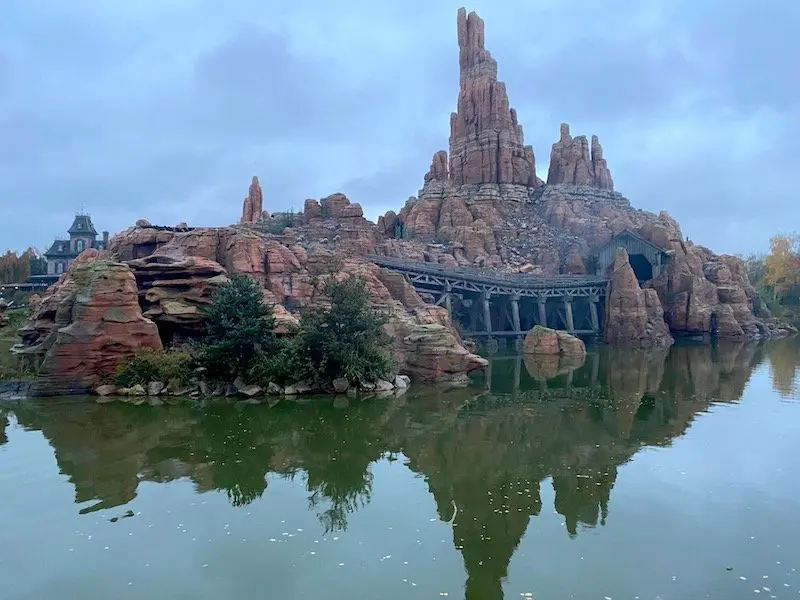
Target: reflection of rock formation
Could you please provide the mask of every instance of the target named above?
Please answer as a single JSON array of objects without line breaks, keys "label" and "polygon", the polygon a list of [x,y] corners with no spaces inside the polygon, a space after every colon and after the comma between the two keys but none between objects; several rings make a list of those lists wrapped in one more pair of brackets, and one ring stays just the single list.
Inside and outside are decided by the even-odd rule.
[{"label": "reflection of rock formation", "polygon": [[94,502],[85,511],[124,505],[134,497],[140,480],[164,482],[188,476],[200,491],[223,490],[235,506],[244,505],[265,494],[267,474],[305,472],[310,505],[328,531],[346,527],[348,515],[370,500],[372,480],[369,465],[387,452],[403,452],[411,470],[425,477],[442,521],[453,521],[453,543],[463,556],[468,575],[467,598],[502,598],[502,584],[511,558],[526,531],[531,517],[541,513],[540,485],[550,477],[555,491],[555,510],[564,517],[566,533],[574,537],[582,528],[603,525],[609,517],[612,490],[622,466],[644,445],[669,445],[711,401],[734,401],[739,398],[755,365],[763,358],[758,346],[733,345],[716,347],[675,347],[658,351],[602,349],[591,353],[582,367],[556,379],[535,381],[520,360],[496,360],[488,392],[469,389],[418,393],[412,390],[407,403],[353,403],[344,411],[329,403],[238,409],[225,405],[207,407],[202,411],[180,406],[156,407],[119,405],[28,403],[13,408],[21,425],[41,431],[53,446],[59,466],[75,486],[77,502]]},{"label": "reflection of rock formation", "polygon": [[616,479],[617,471],[616,466],[611,466],[607,471],[589,474],[573,473],[564,473],[553,476],[553,485],[555,492],[555,510],[564,517],[566,529],[571,537],[577,536],[577,528],[580,523],[592,527],[598,525],[598,518],[601,525],[605,525],[605,521],[608,514],[608,506],[611,490]]}]

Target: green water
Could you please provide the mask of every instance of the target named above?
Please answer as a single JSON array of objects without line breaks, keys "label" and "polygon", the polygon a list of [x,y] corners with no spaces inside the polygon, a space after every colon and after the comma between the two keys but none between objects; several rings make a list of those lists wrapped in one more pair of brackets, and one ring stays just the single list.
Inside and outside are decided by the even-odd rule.
[{"label": "green water", "polygon": [[0,598],[5,599],[402,599],[681,599],[800,598],[800,398],[796,386],[800,347],[791,341],[768,345],[676,348],[667,353],[593,351],[581,369],[553,376],[558,367],[507,357],[492,361],[490,381],[479,377],[468,390],[413,390],[401,398],[363,402],[329,399],[277,406],[220,404],[207,407],[100,405],[89,399],[48,400],[0,406]]}]

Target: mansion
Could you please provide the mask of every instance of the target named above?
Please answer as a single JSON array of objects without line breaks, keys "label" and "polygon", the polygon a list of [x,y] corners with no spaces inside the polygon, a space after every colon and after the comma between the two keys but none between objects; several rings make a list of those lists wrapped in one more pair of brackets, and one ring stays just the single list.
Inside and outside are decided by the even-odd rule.
[{"label": "mansion", "polygon": [[44,256],[47,262],[47,273],[48,277],[58,276],[65,272],[80,253],[89,248],[105,249],[108,243],[109,232],[104,231],[101,241],[97,239],[98,234],[89,215],[78,214],[68,231],[69,239],[56,239],[50,248],[45,252]]}]

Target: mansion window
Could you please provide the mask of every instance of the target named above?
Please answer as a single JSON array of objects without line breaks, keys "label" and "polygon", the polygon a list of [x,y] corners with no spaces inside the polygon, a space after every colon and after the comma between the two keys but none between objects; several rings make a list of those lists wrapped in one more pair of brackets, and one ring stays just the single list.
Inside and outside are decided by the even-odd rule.
[{"label": "mansion window", "polygon": [[64,263],[62,262],[58,262],[56,265],[56,273],[59,274],[63,274],[64,272]]},{"label": "mansion window", "polygon": [[82,252],[85,248],[85,244],[84,240],[80,239],[79,238],[76,242],[75,247],[77,252]]}]

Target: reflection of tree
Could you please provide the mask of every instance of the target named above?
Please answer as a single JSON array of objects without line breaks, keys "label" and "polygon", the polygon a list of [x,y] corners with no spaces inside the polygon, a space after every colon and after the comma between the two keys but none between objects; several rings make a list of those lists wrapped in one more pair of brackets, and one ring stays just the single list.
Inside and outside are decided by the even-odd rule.
[{"label": "reflection of tree", "polygon": [[8,427],[9,423],[8,413],[7,410],[0,408],[0,445],[5,444],[8,440],[6,429]]},{"label": "reflection of tree", "polygon": [[[502,599],[502,585],[510,561],[533,516],[541,514],[540,482],[552,478],[556,511],[564,517],[566,533],[572,538],[585,527],[604,526],[619,468],[645,445],[669,445],[711,401],[737,401],[763,353],[757,346],[737,345],[712,347],[675,347],[668,352],[602,349],[593,353],[582,368],[560,373],[555,380],[535,380],[523,360],[508,360],[496,368],[487,390],[410,391],[404,401],[354,402],[344,410],[330,399],[298,404],[284,402],[275,407],[234,405],[141,407],[87,403],[31,402],[14,409],[22,426],[41,430],[54,448],[59,466],[75,485],[77,502],[96,501],[89,511],[125,504],[135,497],[139,480],[168,481],[188,476],[200,491],[223,489],[234,506],[244,506],[264,495],[268,473],[304,477],[309,503],[327,532],[346,529],[348,516],[372,499],[371,463],[388,452],[402,452],[408,459],[408,467],[425,478],[441,520],[453,523],[453,544],[461,552],[467,573],[466,598]],[[794,348],[775,346],[769,356],[774,373],[776,363],[793,376],[798,359]]]},{"label": "reflection of tree", "polygon": [[797,397],[798,391],[796,376],[800,361],[800,347],[795,340],[777,340],[771,344],[769,355],[770,375],[774,387],[784,398]]}]

